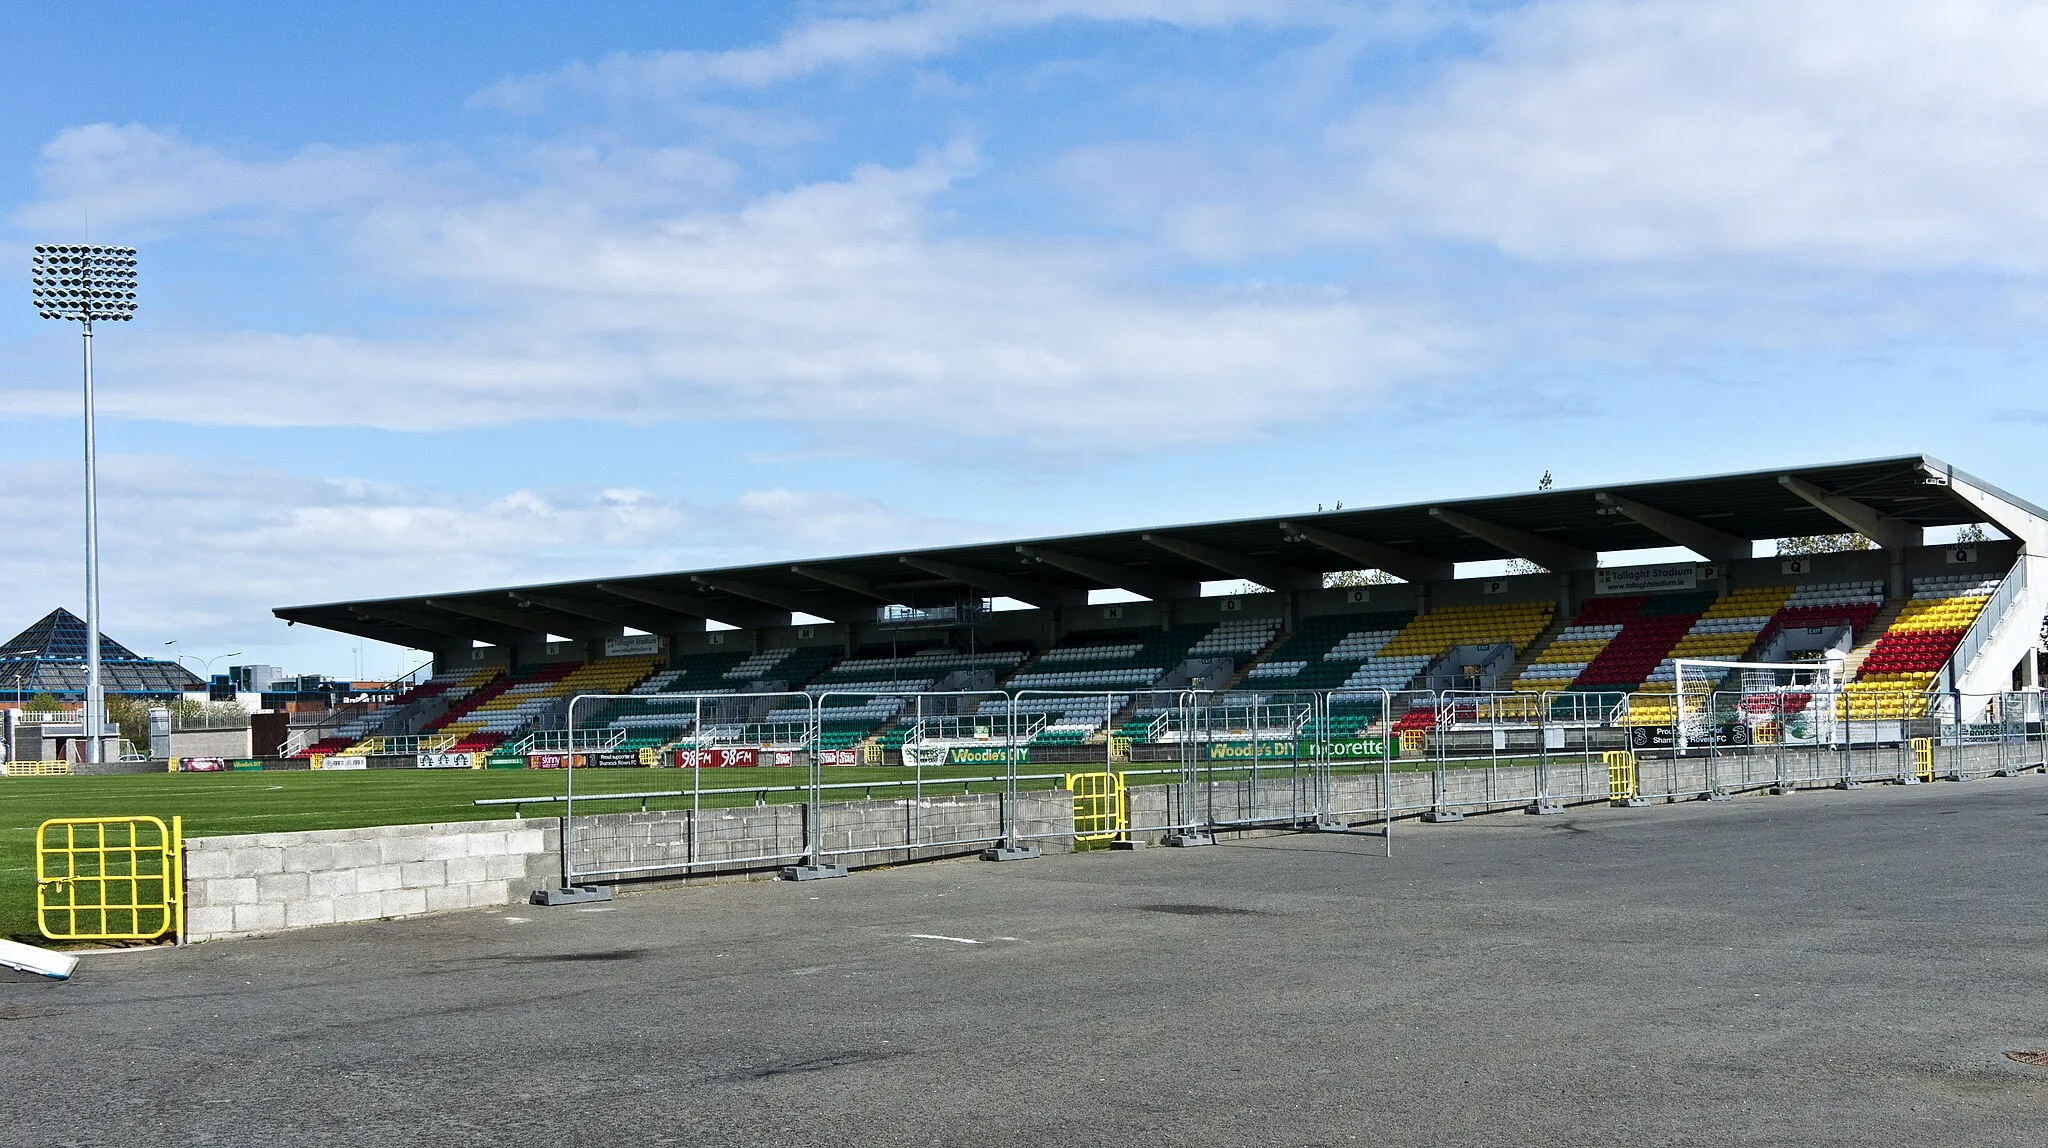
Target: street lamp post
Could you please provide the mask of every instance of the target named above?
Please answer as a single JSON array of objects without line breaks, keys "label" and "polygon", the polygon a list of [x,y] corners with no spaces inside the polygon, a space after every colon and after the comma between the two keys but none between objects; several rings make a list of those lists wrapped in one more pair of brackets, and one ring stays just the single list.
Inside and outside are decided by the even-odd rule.
[{"label": "street lamp post", "polygon": [[[178,654],[174,656],[180,663],[186,659],[202,661],[203,672],[201,676],[211,685],[210,665],[212,661],[241,655],[242,651],[233,651],[202,659],[197,656]],[[173,644],[167,641],[167,645]]]},{"label": "street lamp post", "polygon": [[40,649],[29,649],[20,653],[24,664],[17,667],[13,679],[13,684],[16,695],[16,705],[17,717],[22,707],[22,692],[23,678],[34,665],[29,660],[40,653]]},{"label": "street lamp post", "polygon": [[135,248],[99,245],[35,245],[32,256],[32,296],[41,317],[82,323],[86,524],[86,593],[87,679],[83,718],[88,762],[101,762],[104,701],[100,652],[95,427],[92,358],[92,325],[95,320],[128,321],[136,309],[137,262]]}]

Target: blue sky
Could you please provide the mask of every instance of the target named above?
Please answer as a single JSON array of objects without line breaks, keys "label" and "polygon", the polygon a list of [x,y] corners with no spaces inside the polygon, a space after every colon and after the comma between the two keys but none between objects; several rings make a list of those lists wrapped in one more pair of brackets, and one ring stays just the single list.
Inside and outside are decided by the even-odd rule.
[{"label": "blue sky", "polygon": [[341,674],[411,668],[414,655],[275,623],[272,605],[583,576],[1519,489],[1548,469],[1566,486],[1928,450],[2036,500],[2048,227],[2047,13],[2019,2],[1350,3],[1127,0],[877,4],[69,5],[6,2],[0,53],[0,230],[20,257],[20,306],[0,309],[0,483],[14,543],[0,558],[17,626],[80,597],[76,330],[36,319],[26,297],[27,245],[83,236],[143,249],[143,310],[99,341],[106,630],[130,643]]}]

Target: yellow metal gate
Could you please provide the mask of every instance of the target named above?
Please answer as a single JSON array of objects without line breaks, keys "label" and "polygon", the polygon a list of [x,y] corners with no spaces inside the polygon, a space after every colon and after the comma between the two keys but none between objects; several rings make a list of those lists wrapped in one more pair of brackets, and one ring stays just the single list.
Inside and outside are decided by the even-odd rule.
[{"label": "yellow metal gate", "polygon": [[1609,770],[1610,802],[1620,804],[1636,801],[1638,795],[1637,782],[1637,761],[1634,751],[1608,751],[1603,754],[1603,759]]},{"label": "yellow metal gate", "polygon": [[1933,759],[1933,743],[1931,738],[1911,738],[1911,746],[1914,758],[1916,776],[1923,782],[1933,782],[1935,778]]},{"label": "yellow metal gate", "polygon": [[54,940],[155,940],[169,935],[182,940],[184,929],[181,818],[173,817],[169,825],[154,816],[56,819],[43,822],[36,832],[37,915],[41,935]]},{"label": "yellow metal gate", "polygon": [[1118,840],[1128,829],[1125,780],[1121,773],[1093,772],[1065,775],[1065,787],[1074,794],[1074,840],[1078,843]]}]

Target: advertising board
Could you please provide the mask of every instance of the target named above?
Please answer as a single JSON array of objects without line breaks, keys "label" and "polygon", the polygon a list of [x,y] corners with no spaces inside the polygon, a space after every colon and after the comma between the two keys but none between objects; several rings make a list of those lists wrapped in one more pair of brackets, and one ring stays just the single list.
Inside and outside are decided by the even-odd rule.
[{"label": "advertising board", "polygon": [[[716,747],[697,750],[681,750],[676,752],[676,765],[682,768],[698,767],[707,768],[752,767],[760,765],[761,748],[750,747]],[[778,751],[785,754],[791,751]]]},{"label": "advertising board", "polygon": [[1715,577],[1715,568],[1694,563],[1675,563],[1631,567],[1601,568],[1595,571],[1595,595],[1639,594],[1696,589],[1701,578]]}]

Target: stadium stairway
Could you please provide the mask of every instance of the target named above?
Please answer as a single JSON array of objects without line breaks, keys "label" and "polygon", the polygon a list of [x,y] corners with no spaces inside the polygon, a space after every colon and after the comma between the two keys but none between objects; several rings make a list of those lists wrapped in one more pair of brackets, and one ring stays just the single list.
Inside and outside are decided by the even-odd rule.
[{"label": "stadium stairway", "polygon": [[[1288,642],[1293,636],[1292,632],[1283,628],[1276,631],[1271,639],[1258,649],[1248,655],[1237,665],[1232,674],[1220,688],[1219,692],[1227,692],[1239,689],[1252,669],[1259,665]],[[1285,689],[1282,685],[1274,689]]]},{"label": "stadium stairway", "polygon": [[1528,667],[1538,661],[1547,648],[1567,629],[1574,624],[1575,615],[1556,615],[1548,625],[1533,639],[1529,645],[1520,651],[1498,681],[1505,683],[1515,683]]},{"label": "stadium stairway", "polygon": [[1844,662],[1844,681],[1853,681],[1859,676],[1864,664],[1888,631],[1912,602],[1912,597],[1891,597],[1857,633]]}]

